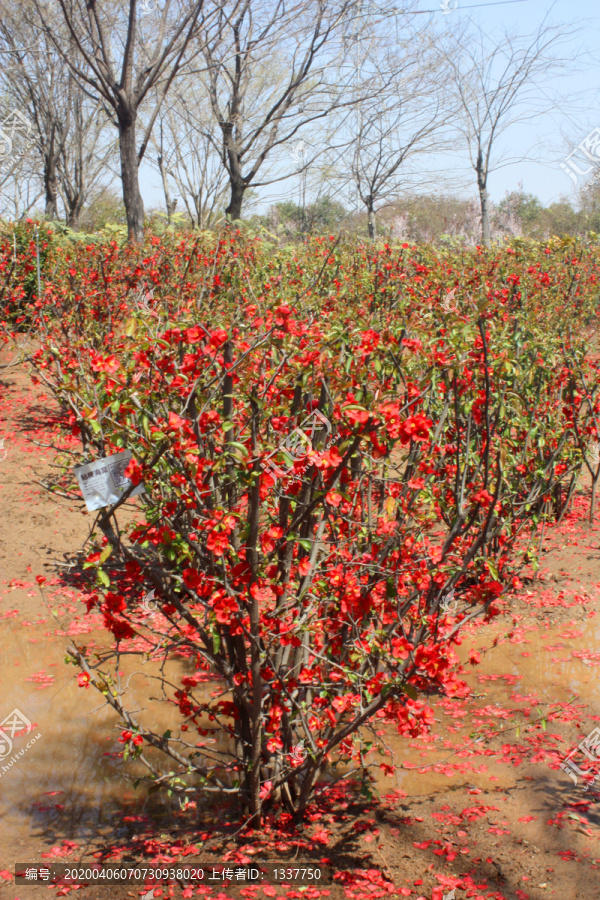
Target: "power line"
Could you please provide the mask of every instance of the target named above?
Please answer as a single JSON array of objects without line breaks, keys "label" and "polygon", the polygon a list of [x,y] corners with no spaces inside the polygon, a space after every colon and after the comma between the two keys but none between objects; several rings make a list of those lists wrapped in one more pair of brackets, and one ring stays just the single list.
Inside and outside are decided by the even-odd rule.
[{"label": "power line", "polygon": [[[438,13],[442,8],[442,4],[434,9],[417,10],[411,11],[394,8],[386,11],[382,9],[374,9],[371,14],[375,15],[378,14],[387,17],[398,15],[414,15]],[[466,6],[458,6],[458,2],[458,0],[455,0],[457,5],[445,11],[449,13],[461,9],[481,9],[494,6],[511,4],[516,3],[531,2],[531,0],[493,0],[493,2],[487,3],[473,4]]]},{"label": "power line", "polygon": [[[494,0],[494,2],[478,4],[475,4],[467,6],[456,7],[453,9],[474,9],[485,8],[493,6],[504,5],[511,3],[531,2],[531,0]],[[437,12],[437,10],[429,10],[426,12]]]}]

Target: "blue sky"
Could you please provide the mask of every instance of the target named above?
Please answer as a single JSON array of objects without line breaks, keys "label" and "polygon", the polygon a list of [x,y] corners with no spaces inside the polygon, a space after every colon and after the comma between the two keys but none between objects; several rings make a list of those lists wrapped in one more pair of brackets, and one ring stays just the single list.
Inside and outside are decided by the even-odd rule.
[{"label": "blue sky", "polygon": [[573,53],[575,57],[565,73],[537,85],[540,100],[549,104],[555,94],[559,94],[561,103],[532,122],[514,125],[501,139],[501,144],[508,153],[514,148],[514,155],[526,154],[529,158],[500,169],[490,176],[489,187],[493,199],[498,200],[508,191],[516,189],[521,181],[524,190],[537,195],[544,204],[559,200],[563,195],[573,199],[575,191],[573,183],[559,165],[593,127],[600,126],[600,112],[598,105],[600,82],[598,66],[600,62],[600,7],[591,0],[555,0],[549,3],[542,0],[524,0],[496,5],[458,0],[457,10],[445,16],[450,28],[452,18],[469,17],[491,37],[497,29],[512,28],[522,33],[532,33],[548,16],[549,23],[564,25],[567,30],[579,30],[563,48],[564,54]]},{"label": "blue sky", "polygon": [[[600,126],[600,3],[596,8],[590,0],[508,0],[492,2],[488,0],[447,0],[452,12],[444,15],[441,8],[442,0],[418,0],[416,8],[429,11],[430,20],[439,31],[459,29],[469,18],[490,40],[507,29],[524,35],[534,33],[544,20],[574,33],[562,46],[562,54],[573,58],[564,71],[535,85],[535,95],[545,111],[533,120],[515,124],[498,141],[498,155],[513,156],[515,161],[491,173],[488,186],[492,200],[500,201],[507,191],[517,190],[521,184],[524,191],[537,195],[545,205],[565,197],[575,200],[576,190],[572,181],[560,166],[569,152],[577,146],[593,128]],[[469,164],[465,149],[458,140],[449,152],[428,154],[420,165],[430,174],[432,191],[436,183],[436,172],[444,174],[442,190],[462,197],[476,196],[474,174]],[[146,205],[162,208],[165,204],[158,174],[143,163],[141,173],[141,185]],[[281,199],[298,199],[298,186],[288,182],[281,189]],[[263,192],[272,203],[278,189],[273,187]],[[266,204],[260,204],[255,209],[263,212]],[[384,5],[401,6],[401,1],[390,3]]]}]

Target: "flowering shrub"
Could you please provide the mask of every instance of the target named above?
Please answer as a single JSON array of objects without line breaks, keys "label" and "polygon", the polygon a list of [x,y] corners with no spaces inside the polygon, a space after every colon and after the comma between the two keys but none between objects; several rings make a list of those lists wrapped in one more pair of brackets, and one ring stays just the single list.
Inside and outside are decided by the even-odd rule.
[{"label": "flowering shrub", "polygon": [[31,322],[32,315],[42,307],[38,300],[38,248],[40,280],[50,251],[51,232],[44,226],[37,226],[30,220],[24,222],[1,224],[0,229],[0,326],[9,324],[20,332]]},{"label": "flowering shrub", "polygon": [[[561,268],[561,247],[542,274],[543,251],[508,248],[497,254],[434,258],[433,251],[352,248],[326,238],[281,255],[227,232],[218,238],[154,240],[139,259],[137,249],[92,245],[76,261],[66,252],[56,284],[47,286],[40,347],[30,361],[68,410],[70,429],[82,439],[83,462],[129,448],[135,455],[126,472],[134,485],[145,482],[136,522],[117,522],[117,512],[130,494],[98,515],[103,541],[86,561],[97,570],[99,588],[88,604],[99,611],[120,655],[145,651],[166,662],[183,656],[194,664],[193,674],[162,679],[165,699],[179,709],[181,730],[164,734],[138,723],[107,662],[75,650],[85,681],[101,690],[123,720],[127,744],[138,756],[148,744],[169,757],[175,769],[158,780],[175,790],[232,791],[254,822],[274,801],[301,815],[320,780],[341,766],[368,781],[369,723],[385,718],[403,734],[419,736],[432,721],[425,697],[432,692],[464,695],[453,648],[463,626],[477,616],[496,617],[543,520],[555,512],[556,487],[573,481],[582,458],[566,398],[574,372],[566,364],[560,311],[573,307],[573,322],[582,322],[593,303],[594,259],[581,286]],[[142,611],[140,600],[150,588],[159,609]],[[207,697],[206,679],[218,682],[218,690]],[[456,286],[453,310],[442,300]],[[452,591],[458,602],[450,608],[443,601]],[[143,287],[146,305],[134,301]]]}]

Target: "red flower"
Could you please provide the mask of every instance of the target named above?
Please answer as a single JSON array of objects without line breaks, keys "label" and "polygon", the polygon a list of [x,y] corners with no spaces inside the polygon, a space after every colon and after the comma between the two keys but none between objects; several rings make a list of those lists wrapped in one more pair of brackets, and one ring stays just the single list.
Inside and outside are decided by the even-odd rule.
[{"label": "red flower", "polygon": [[198,425],[201,432],[204,433],[212,426],[216,426],[220,425],[221,421],[219,413],[214,410],[213,410],[202,413],[198,418]]},{"label": "red flower", "polygon": [[352,408],[353,409],[343,408],[343,413],[352,425],[361,425],[367,422],[370,414],[367,410]]},{"label": "red flower", "polygon": [[227,532],[222,531],[220,532],[215,530],[209,533],[206,546],[211,551],[217,556],[223,556],[229,545],[229,537]]},{"label": "red flower", "polygon": [[170,430],[179,430],[183,428],[186,424],[186,420],[174,412],[170,412],[169,415],[168,426]]},{"label": "red flower", "polygon": [[400,434],[400,430],[401,422],[399,404],[390,402],[382,405],[379,411],[379,413],[385,422],[388,434],[391,439],[397,439]]},{"label": "red flower", "polygon": [[260,585],[257,582],[250,587],[250,592],[253,597],[260,602],[266,603],[275,601],[276,598],[275,594],[269,585]]},{"label": "red flower", "polygon": [[97,354],[90,364],[93,371],[100,372],[105,372],[112,375],[119,368],[120,364],[115,355],[113,355],[103,358]]},{"label": "red flower", "polygon": [[298,566],[298,571],[302,576],[306,576],[311,570],[312,566],[311,566],[309,557],[304,557],[300,562]]},{"label": "red flower", "polygon": [[188,568],[183,570],[182,576],[185,585],[192,590],[196,590],[200,586],[201,582],[201,578],[200,574],[196,569],[192,568]]},{"label": "red flower", "polygon": [[423,414],[419,413],[404,420],[401,425],[399,431],[399,435],[402,443],[407,444],[411,439],[418,442],[426,442],[429,438],[429,431],[433,424],[432,421]]},{"label": "red flower", "polygon": [[223,328],[219,328],[212,331],[210,335],[210,344],[215,348],[217,348],[227,341],[227,333]]},{"label": "red flower", "polygon": [[261,800],[265,799],[270,795],[273,785],[272,781],[269,780],[264,782],[260,790],[259,796]]},{"label": "red flower", "polygon": [[111,631],[111,632],[118,641],[131,638],[135,636],[135,633],[131,626],[124,620],[113,617],[109,612],[104,612],[104,623],[106,628]]},{"label": "red flower", "polygon": [[115,594],[111,592],[107,592],[105,596],[103,605],[105,609],[112,613],[118,613],[123,612],[126,608],[126,602],[124,597],[119,594]]},{"label": "red flower", "polygon": [[332,468],[333,469],[338,467],[342,463],[342,458],[337,447],[334,446],[325,453],[322,456],[319,460],[315,460],[315,464],[317,468],[322,469]]},{"label": "red flower", "polygon": [[493,497],[487,490],[483,489],[471,495],[471,501],[475,503],[480,503],[482,506],[487,508],[493,500]]},{"label": "red flower", "polygon": [[135,485],[140,484],[143,479],[142,468],[138,461],[132,458],[124,471],[124,476],[130,480]]},{"label": "red flower", "polygon": [[275,549],[276,543],[283,535],[283,529],[279,526],[273,526],[268,529],[268,531],[262,535],[261,540],[263,551],[266,553],[270,553]]},{"label": "red flower", "polygon": [[229,625],[233,616],[238,610],[238,605],[234,597],[228,596],[218,596],[210,599],[209,604],[212,606],[216,613],[216,620],[222,624]]}]

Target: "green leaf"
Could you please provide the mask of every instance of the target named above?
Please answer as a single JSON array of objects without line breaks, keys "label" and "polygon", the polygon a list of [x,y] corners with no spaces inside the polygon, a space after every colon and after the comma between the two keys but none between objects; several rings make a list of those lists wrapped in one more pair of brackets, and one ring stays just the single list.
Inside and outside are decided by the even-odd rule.
[{"label": "green leaf", "polygon": [[101,555],[100,554],[99,562],[101,566],[108,558],[109,558],[113,551],[111,545],[108,545],[103,551]]},{"label": "green leaf", "polygon": [[97,574],[99,579],[105,587],[110,587],[110,579],[107,573],[102,569],[98,567]]},{"label": "green leaf", "polygon": [[494,561],[487,559],[487,566],[490,573],[495,580],[499,580],[499,575],[498,570]]},{"label": "green leaf", "polygon": [[231,447],[236,449],[240,451],[241,458],[244,458],[248,456],[248,449],[242,444],[238,442],[232,441],[227,442],[227,448]]}]

